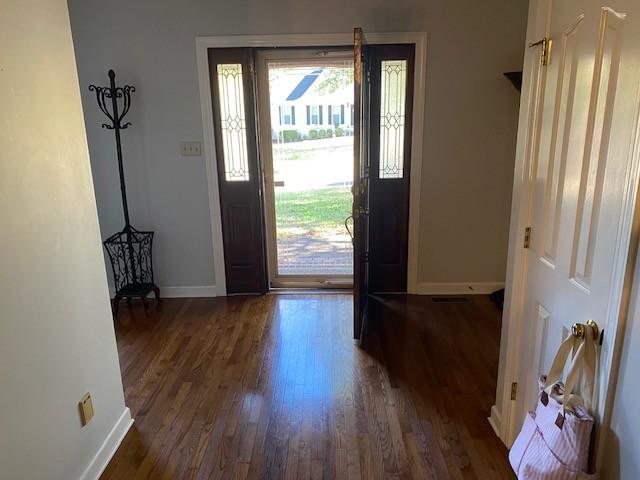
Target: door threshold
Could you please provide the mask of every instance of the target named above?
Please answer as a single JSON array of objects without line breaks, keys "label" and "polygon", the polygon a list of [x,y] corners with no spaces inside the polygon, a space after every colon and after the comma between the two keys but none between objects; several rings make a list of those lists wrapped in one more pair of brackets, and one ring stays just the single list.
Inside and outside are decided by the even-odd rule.
[{"label": "door threshold", "polygon": [[304,287],[294,288],[286,288],[273,288],[267,293],[273,295],[310,295],[308,294],[319,295],[317,294],[323,295],[348,294],[352,293],[352,287],[336,288],[313,288],[309,287],[305,288]]},{"label": "door threshold", "polygon": [[285,276],[277,277],[270,282],[271,289],[291,289],[322,290],[351,289],[353,285],[352,275],[345,275],[342,277],[310,277],[306,278],[302,276]]}]

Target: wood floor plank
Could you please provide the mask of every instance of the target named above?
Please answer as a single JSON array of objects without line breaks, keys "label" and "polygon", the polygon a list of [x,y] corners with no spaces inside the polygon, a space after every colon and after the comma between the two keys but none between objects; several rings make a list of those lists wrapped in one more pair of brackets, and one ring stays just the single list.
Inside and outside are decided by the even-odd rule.
[{"label": "wood floor plank", "polygon": [[495,392],[500,332],[500,314],[486,296],[470,296],[465,303],[435,303],[427,296],[384,296],[372,298],[366,338],[359,345],[352,340],[352,297],[344,293],[213,298],[167,299],[147,316],[137,304],[121,310],[115,326],[126,401],[136,421],[103,474],[101,479],[344,479],[490,479],[513,478],[507,460],[507,452],[486,421]]}]

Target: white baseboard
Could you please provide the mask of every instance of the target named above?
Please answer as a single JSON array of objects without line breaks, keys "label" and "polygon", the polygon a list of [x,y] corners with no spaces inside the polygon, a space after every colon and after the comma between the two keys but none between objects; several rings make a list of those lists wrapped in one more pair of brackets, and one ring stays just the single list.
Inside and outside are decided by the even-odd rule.
[{"label": "white baseboard", "polygon": [[487,419],[497,437],[504,443],[501,432],[502,430],[502,426],[501,413],[497,410],[497,406],[493,405],[491,408],[491,414]]},{"label": "white baseboard", "polygon": [[[439,295],[474,294],[489,294],[504,287],[504,282],[500,282],[438,283],[423,282],[416,285],[415,290],[408,293],[423,295]],[[226,292],[220,292],[216,285],[206,285],[204,286],[160,286],[161,296],[165,298],[206,297],[226,296]],[[113,287],[109,286],[110,296],[113,297],[115,293]]]},{"label": "white baseboard", "polygon": [[445,295],[468,294],[488,294],[505,287],[504,286],[504,282],[480,282],[458,283],[432,283],[426,282],[417,284],[415,293],[421,295]]},{"label": "white baseboard", "polygon": [[[217,285],[208,285],[206,286],[160,286],[160,293],[162,298],[174,298],[197,297],[210,297],[225,296],[227,292],[219,292]],[[115,295],[115,291],[113,287],[109,285],[109,292],[112,299]],[[150,294],[151,298],[154,294]]]},{"label": "white baseboard", "polygon": [[161,297],[166,298],[202,297],[213,297],[226,295],[226,292],[220,293],[215,285],[211,285],[207,286],[160,286]]},{"label": "white baseboard", "polygon": [[122,414],[109,433],[101,446],[87,468],[81,476],[79,480],[98,480],[100,476],[117,450],[125,436],[134,422],[131,416],[130,409],[126,407]]}]

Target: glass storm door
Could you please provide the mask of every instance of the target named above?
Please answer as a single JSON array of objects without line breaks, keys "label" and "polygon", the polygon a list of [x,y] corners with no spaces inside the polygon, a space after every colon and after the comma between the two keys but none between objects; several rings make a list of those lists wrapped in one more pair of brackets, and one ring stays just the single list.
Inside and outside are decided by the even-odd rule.
[{"label": "glass storm door", "polygon": [[351,288],[353,275],[353,249],[349,228],[345,221],[352,211],[353,155],[353,54],[348,47],[286,49],[261,49],[256,52],[256,61],[259,149],[264,181],[264,202],[267,261],[270,288],[305,288],[322,289]]}]

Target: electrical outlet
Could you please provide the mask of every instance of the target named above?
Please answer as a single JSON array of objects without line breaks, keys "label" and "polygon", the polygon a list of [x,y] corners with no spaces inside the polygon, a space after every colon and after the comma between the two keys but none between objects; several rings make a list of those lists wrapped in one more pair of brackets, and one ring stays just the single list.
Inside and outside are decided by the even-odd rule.
[{"label": "electrical outlet", "polygon": [[94,417],[94,412],[91,395],[88,391],[81,399],[79,403],[79,407],[82,425],[84,426]]},{"label": "electrical outlet", "polygon": [[180,147],[182,156],[201,156],[201,142],[181,142]]}]

